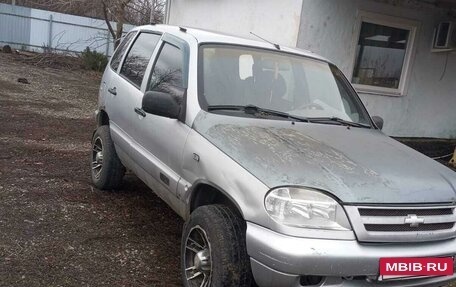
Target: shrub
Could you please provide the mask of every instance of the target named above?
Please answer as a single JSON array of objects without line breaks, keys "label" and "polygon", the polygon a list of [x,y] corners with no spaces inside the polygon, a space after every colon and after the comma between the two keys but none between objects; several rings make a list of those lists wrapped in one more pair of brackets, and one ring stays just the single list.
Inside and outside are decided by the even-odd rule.
[{"label": "shrub", "polygon": [[81,57],[84,68],[89,70],[102,71],[104,70],[108,62],[108,58],[105,55],[94,50],[90,50],[89,46],[82,52]]},{"label": "shrub", "polygon": [[5,45],[4,47],[3,45],[2,51],[5,53],[12,53],[12,49],[9,45]]}]

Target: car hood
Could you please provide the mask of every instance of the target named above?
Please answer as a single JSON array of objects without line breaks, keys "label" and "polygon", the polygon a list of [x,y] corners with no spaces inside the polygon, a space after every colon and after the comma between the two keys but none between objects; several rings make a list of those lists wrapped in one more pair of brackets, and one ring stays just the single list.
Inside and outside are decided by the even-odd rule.
[{"label": "car hood", "polygon": [[350,128],[336,125],[283,121],[229,116],[209,113],[202,111],[195,120],[193,128],[204,137],[270,188],[288,185],[309,187],[328,191],[345,203],[375,204],[380,203],[402,204],[421,203],[453,203],[456,198],[456,173],[431,159],[417,152],[376,130],[363,128]]}]

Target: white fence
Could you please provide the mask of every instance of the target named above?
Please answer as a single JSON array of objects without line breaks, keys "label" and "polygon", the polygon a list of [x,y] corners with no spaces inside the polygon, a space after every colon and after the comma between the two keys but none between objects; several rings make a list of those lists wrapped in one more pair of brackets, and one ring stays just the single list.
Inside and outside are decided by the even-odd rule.
[{"label": "white fence", "polygon": [[[96,19],[65,14],[48,11],[5,4],[0,4],[0,45],[9,45],[17,49],[21,49],[35,51],[42,51],[50,48],[58,51],[79,52],[83,51],[87,47],[110,56],[113,51],[113,40],[109,32],[106,24],[104,20]],[[129,30],[134,26],[128,25],[124,25],[124,32]],[[114,28],[116,23],[112,23]]]}]

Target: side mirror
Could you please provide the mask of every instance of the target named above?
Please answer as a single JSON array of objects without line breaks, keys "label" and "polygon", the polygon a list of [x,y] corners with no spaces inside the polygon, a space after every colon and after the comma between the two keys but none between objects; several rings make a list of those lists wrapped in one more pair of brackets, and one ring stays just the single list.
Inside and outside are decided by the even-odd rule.
[{"label": "side mirror", "polygon": [[383,118],[379,116],[372,116],[372,119],[375,125],[378,129],[382,130],[384,122]]},{"label": "side mirror", "polygon": [[175,97],[168,93],[153,91],[149,91],[144,94],[142,102],[142,108],[144,112],[160,116],[174,119],[178,119],[180,114],[181,105],[177,101]]}]

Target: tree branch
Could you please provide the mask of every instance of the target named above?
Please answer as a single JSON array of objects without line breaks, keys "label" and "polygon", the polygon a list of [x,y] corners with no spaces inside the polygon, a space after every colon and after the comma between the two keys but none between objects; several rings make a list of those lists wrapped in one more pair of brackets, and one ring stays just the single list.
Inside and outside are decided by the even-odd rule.
[{"label": "tree branch", "polygon": [[102,8],[105,21],[107,25],[109,31],[115,41],[115,47],[117,47],[116,42],[117,44],[116,34],[109,20],[108,13],[108,9],[106,5],[105,1],[102,1]]}]

